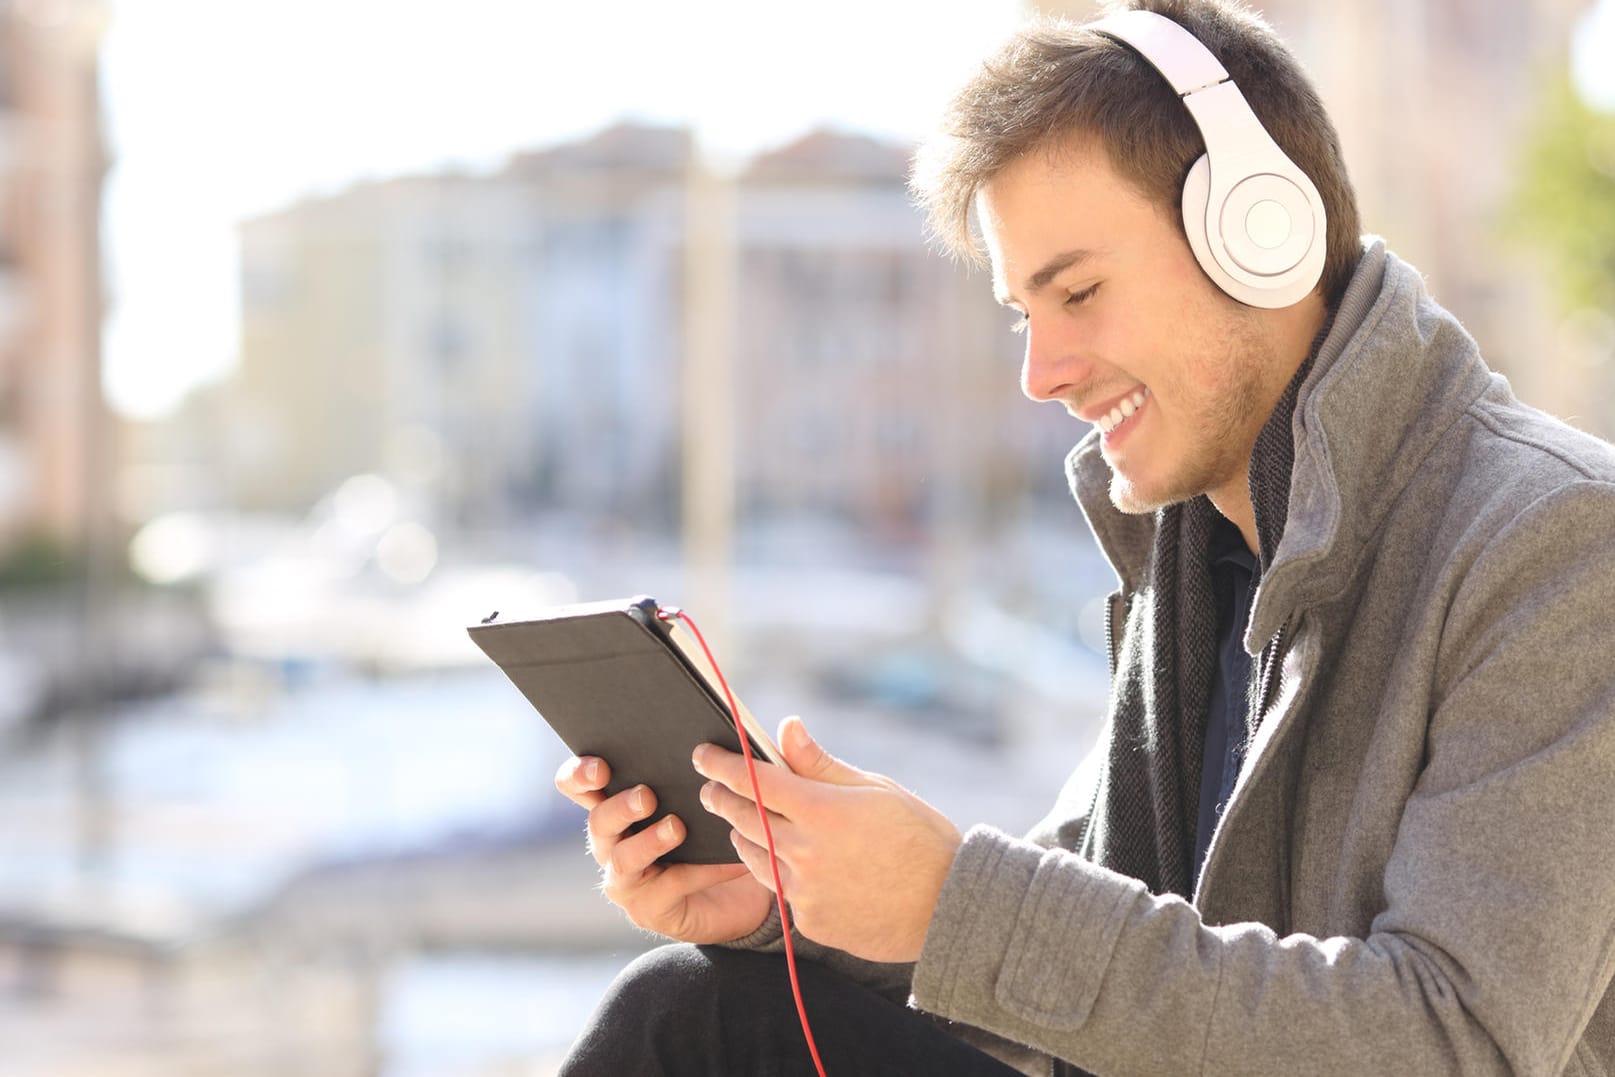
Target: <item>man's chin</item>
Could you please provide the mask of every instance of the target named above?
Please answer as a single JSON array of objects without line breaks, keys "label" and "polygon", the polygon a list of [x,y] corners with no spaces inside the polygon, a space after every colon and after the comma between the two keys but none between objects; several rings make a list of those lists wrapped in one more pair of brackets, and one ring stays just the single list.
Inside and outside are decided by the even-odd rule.
[{"label": "man's chin", "polygon": [[1124,514],[1137,515],[1150,514],[1168,505],[1187,499],[1187,496],[1171,496],[1152,490],[1128,478],[1113,467],[1109,491],[1110,500],[1115,508]]}]

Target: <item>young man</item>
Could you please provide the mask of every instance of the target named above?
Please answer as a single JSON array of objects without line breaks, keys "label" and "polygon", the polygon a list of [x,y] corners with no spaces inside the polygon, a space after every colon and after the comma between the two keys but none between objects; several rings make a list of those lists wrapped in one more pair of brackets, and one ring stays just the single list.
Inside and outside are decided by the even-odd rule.
[{"label": "young man", "polygon": [[[966,248],[973,205],[1001,301],[1024,316],[1024,390],[1096,425],[1067,461],[1073,489],[1122,583],[1111,604],[1113,682],[1106,735],[1046,820],[1023,840],[980,826],[965,835],[910,793],[825,755],[793,718],[780,733],[794,776],[766,767],[762,784],[803,956],[806,1005],[829,1073],[1009,1073],[1145,1074],[1603,1074],[1615,1068],[1615,662],[1615,451],[1517,402],[1454,319],[1425,295],[1419,274],[1360,231],[1333,127],[1293,58],[1260,22],[1225,0],[1133,0],[1177,26],[1134,15],[1095,29],[1043,24],[1020,33],[959,95],[915,182],[945,235]],[[666,947],[630,967],[576,1046],[567,1073],[811,1073],[779,960],[780,935],[759,824],[739,758],[707,745],[696,753],[709,808],[732,823],[743,865],[661,868],[653,860],[682,837],[679,821],[626,835],[654,804],[646,789],[603,798],[607,761],[571,760],[556,780],[585,807],[607,894],[639,925],[697,946]],[[1232,101],[1222,68],[1278,148],[1270,152]]]}]

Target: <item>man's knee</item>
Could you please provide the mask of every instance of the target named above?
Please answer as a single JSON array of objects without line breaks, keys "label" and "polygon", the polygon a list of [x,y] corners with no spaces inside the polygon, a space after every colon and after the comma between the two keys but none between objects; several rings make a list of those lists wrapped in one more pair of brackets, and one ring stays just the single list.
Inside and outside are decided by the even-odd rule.
[{"label": "man's knee", "polygon": [[[638,957],[618,977],[561,1072],[568,1077],[616,1077],[813,1074],[814,1066],[802,1034],[785,963],[781,955],[671,944]],[[940,1072],[1014,1077],[1016,1072],[955,1038],[929,1019],[811,961],[797,963],[818,1046],[830,1071],[846,1073]]]},{"label": "man's knee", "polygon": [[665,1014],[690,1014],[709,1007],[732,987],[735,979],[748,979],[746,961],[735,962],[731,957],[752,958],[760,956],[685,944],[669,944],[646,952],[627,965],[613,982],[606,995],[605,1005],[621,1008],[638,1020]]},{"label": "man's knee", "polygon": [[785,975],[779,956],[674,943],[645,953],[625,967],[608,989],[598,1009],[575,1043],[565,1074],[678,1073],[684,1059],[697,1063],[692,1072],[706,1072],[700,1060],[748,1053],[750,1045],[734,1042],[760,1034],[778,1021],[768,1011],[779,1008],[778,998]]}]

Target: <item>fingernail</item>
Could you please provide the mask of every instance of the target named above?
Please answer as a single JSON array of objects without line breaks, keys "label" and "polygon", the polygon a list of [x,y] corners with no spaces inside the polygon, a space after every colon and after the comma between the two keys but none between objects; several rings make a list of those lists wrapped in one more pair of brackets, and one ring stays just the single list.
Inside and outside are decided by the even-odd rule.
[{"label": "fingernail", "polygon": [[692,754],[692,763],[696,771],[704,775],[705,773],[702,767],[702,747],[698,746]]},{"label": "fingernail", "polygon": [[597,758],[589,761],[583,768],[584,775],[587,780],[591,782],[598,781],[600,776],[600,762]]},{"label": "fingernail", "polygon": [[637,787],[630,792],[629,800],[630,806],[635,813],[643,813],[646,807],[644,787]]},{"label": "fingernail", "polygon": [[675,825],[672,816],[665,816],[657,826],[657,832],[659,837],[665,841],[671,841],[675,836]]},{"label": "fingernail", "polygon": [[713,811],[713,793],[714,783],[708,782],[701,787],[699,795],[703,807],[709,811]]}]

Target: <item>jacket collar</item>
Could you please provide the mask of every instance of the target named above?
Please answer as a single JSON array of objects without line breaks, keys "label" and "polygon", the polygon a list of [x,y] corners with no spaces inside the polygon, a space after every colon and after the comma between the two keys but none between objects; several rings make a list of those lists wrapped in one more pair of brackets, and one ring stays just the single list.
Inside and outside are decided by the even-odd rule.
[{"label": "jacket collar", "polygon": [[[1474,343],[1456,320],[1427,295],[1420,273],[1388,251],[1382,239],[1365,236],[1363,255],[1299,393],[1292,421],[1295,450],[1287,520],[1271,566],[1263,575],[1246,635],[1246,648],[1254,654],[1294,613],[1345,590],[1371,540],[1414,471],[1467,408],[1486,390],[1490,377]],[[1159,514],[1131,516],[1118,512],[1108,498],[1110,470],[1101,455],[1098,431],[1089,432],[1067,459],[1069,481],[1101,548],[1127,591],[1136,588],[1143,576]]]}]

